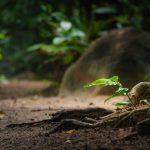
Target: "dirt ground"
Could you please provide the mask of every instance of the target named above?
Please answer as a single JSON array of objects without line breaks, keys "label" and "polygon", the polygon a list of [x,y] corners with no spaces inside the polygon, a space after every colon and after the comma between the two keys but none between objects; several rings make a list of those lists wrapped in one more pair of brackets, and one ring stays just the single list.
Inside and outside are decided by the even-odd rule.
[{"label": "dirt ground", "polygon": [[[68,150],[72,149],[79,150],[95,150],[116,149],[120,150],[125,149],[134,149],[132,150],[141,149],[150,149],[150,136],[135,135],[125,138],[133,129],[133,127],[116,128],[104,126],[105,127],[99,127],[88,129],[75,129],[70,127],[67,129],[63,130],[53,133],[49,133],[49,131],[59,125],[61,120],[59,121],[50,121],[52,114],[62,110],[70,110],[74,109],[76,110],[80,109],[82,110],[89,109],[93,111],[81,113],[76,114],[76,112],[68,117],[71,117],[68,119],[75,119],[82,120],[85,116],[96,119],[105,115],[108,114],[107,110],[113,110],[116,108],[112,104],[118,101],[121,101],[125,97],[119,97],[111,102],[104,104],[104,99],[108,96],[102,96],[88,97],[84,96],[76,97],[44,97],[40,94],[42,90],[46,89],[50,85],[46,82],[32,81],[20,81],[22,82],[14,81],[6,83],[1,83],[0,86],[0,149],[3,150],[33,150],[37,149],[52,150]],[[102,108],[108,109],[106,110],[100,108]]]}]

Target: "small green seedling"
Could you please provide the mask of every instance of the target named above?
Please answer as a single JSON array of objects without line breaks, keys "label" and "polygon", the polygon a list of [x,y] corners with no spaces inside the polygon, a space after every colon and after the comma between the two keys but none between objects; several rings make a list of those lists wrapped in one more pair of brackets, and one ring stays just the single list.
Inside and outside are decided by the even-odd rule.
[{"label": "small green seedling", "polygon": [[117,107],[130,106],[128,105],[134,106],[134,101],[129,97],[127,91],[128,93],[128,88],[124,88],[120,82],[119,83],[119,79],[118,76],[113,76],[113,77],[106,79],[108,78],[102,78],[94,81],[90,83],[85,85],[84,87],[98,86],[102,87],[107,86],[117,86],[118,88],[112,95],[108,97],[105,101],[106,102],[110,100],[115,97],[120,96],[127,96],[129,100],[127,101],[120,102],[115,104]]}]

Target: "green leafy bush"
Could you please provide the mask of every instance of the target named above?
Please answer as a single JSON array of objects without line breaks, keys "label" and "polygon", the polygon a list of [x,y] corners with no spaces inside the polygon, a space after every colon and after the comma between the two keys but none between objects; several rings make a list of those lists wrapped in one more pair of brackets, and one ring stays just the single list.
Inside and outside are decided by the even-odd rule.
[{"label": "green leafy bush", "polygon": [[[103,0],[99,1],[93,0],[94,1],[89,1],[71,0],[73,1],[63,0],[58,2],[54,0],[49,0],[45,1],[39,0],[26,1],[14,0],[12,3],[12,0],[1,0],[0,3],[1,12],[0,15],[0,31],[5,31],[7,35],[6,41],[0,56],[1,58],[3,57],[2,64],[6,64],[5,69],[1,67],[0,71],[3,72],[3,70],[8,70],[8,74],[23,71],[32,71],[37,73],[44,72],[45,66],[49,63],[53,65],[58,62],[62,64],[66,68],[75,61],[79,58],[79,57],[84,51],[87,45],[89,44],[98,37],[104,34],[108,31],[115,28],[122,28],[132,26],[139,29],[143,29],[149,31],[149,27],[150,23],[149,18],[146,14],[149,14],[149,1],[133,1],[125,0],[107,1]],[[0,38],[4,36],[0,35]]]},{"label": "green leafy bush", "polygon": [[63,63],[66,64],[71,64],[74,59],[74,53],[78,53],[81,54],[84,50],[84,49],[87,45],[86,41],[86,37],[84,31],[81,30],[75,27],[74,27],[72,23],[68,21],[61,21],[59,25],[55,30],[55,35],[52,40],[52,44],[47,44],[41,43],[33,45],[28,48],[28,52],[32,53],[37,51],[41,52],[40,51],[44,52],[48,55],[51,56],[55,56],[64,55],[63,59]]}]

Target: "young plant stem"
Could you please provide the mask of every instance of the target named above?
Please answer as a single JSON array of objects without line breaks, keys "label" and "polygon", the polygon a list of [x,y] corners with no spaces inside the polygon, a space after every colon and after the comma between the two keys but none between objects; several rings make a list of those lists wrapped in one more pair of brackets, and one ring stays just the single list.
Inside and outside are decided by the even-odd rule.
[{"label": "young plant stem", "polygon": [[131,103],[131,105],[135,108],[136,108],[135,104],[132,100],[128,94],[127,92],[126,95]]}]

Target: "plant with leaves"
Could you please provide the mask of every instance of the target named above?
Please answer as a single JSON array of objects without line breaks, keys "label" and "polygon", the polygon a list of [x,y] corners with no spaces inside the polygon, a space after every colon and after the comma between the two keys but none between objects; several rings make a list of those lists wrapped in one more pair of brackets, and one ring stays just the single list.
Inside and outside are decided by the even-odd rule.
[{"label": "plant with leaves", "polygon": [[[57,55],[59,58],[63,58],[63,63],[66,64],[71,64],[74,59],[74,55],[76,54],[80,54],[82,53],[84,49],[87,45],[85,37],[85,35],[84,31],[80,30],[80,29],[75,27],[71,22],[67,21],[61,21],[55,29],[55,36],[53,37],[52,42],[51,44],[47,44],[41,43],[35,44],[31,46],[28,48],[28,52],[42,51],[43,52],[50,56],[55,56],[57,59]],[[63,56],[64,57],[59,57],[59,56]]]},{"label": "plant with leaves", "polygon": [[85,87],[98,86],[102,87],[107,86],[116,86],[118,87],[116,91],[104,101],[106,102],[110,100],[115,97],[120,96],[127,96],[128,98],[128,100],[126,101],[119,102],[115,104],[115,105],[119,107],[124,106],[135,106],[136,104],[136,100],[132,98],[128,95],[128,88],[124,88],[120,82],[119,83],[119,79],[118,76],[113,76],[113,77],[106,79],[108,78],[104,78],[98,79],[84,86]]}]

